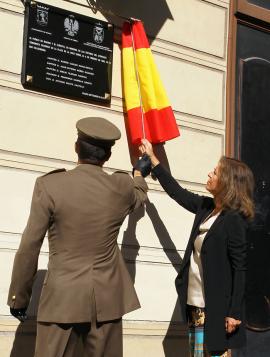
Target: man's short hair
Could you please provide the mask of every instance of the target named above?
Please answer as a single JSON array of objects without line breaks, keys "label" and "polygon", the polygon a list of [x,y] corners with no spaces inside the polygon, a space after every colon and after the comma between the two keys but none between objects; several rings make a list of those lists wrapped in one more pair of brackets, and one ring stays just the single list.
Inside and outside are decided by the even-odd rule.
[{"label": "man's short hair", "polygon": [[77,153],[80,160],[86,163],[93,164],[98,164],[102,163],[107,160],[108,160],[111,154],[111,146],[106,146],[106,147],[94,145],[86,141],[79,137],[78,136],[77,143]]}]

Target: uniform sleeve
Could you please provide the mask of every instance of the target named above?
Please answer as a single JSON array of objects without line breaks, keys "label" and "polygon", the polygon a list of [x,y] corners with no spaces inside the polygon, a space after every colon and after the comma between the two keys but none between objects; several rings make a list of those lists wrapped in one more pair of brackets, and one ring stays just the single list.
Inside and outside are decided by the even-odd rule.
[{"label": "uniform sleeve", "polygon": [[50,218],[53,211],[53,203],[46,191],[41,178],[38,178],[35,185],[32,198],[30,213],[27,224],[22,236],[20,245],[15,257],[13,268],[12,276],[8,299],[8,305],[13,308],[20,308],[27,307],[30,299],[34,277],[37,271],[38,257],[43,240],[49,225]]},{"label": "uniform sleeve", "polygon": [[153,168],[153,172],[159,181],[161,185],[168,195],[173,199],[180,205],[189,211],[195,214],[202,205],[203,197],[193,193],[181,187],[176,180],[172,177],[170,173],[166,170],[159,164]]},{"label": "uniform sleeve", "polygon": [[242,320],[242,315],[245,290],[245,283],[247,259],[246,227],[246,223],[243,219],[239,214],[235,214],[230,217],[227,223],[228,243],[228,249],[229,257],[231,265],[232,273],[232,292],[228,316],[237,319]]},{"label": "uniform sleeve", "polygon": [[140,176],[137,176],[133,178],[134,184],[134,192],[133,205],[131,205],[131,211],[143,205],[144,203],[147,199],[147,195],[148,187],[144,178]]},{"label": "uniform sleeve", "polygon": [[122,171],[116,171],[113,175],[117,188],[121,194],[123,200],[124,206],[124,214],[126,215],[132,212],[133,210],[142,206],[147,199],[147,195],[148,187],[145,180],[142,176],[137,176],[133,178],[126,172]]}]

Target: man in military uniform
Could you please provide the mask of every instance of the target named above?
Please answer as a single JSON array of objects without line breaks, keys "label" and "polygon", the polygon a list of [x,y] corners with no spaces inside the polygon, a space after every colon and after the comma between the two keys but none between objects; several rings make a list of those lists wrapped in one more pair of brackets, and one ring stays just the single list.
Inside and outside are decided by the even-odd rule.
[{"label": "man in military uniform", "polygon": [[8,304],[11,308],[11,313],[21,321],[25,319],[25,312],[30,300],[33,281],[36,273],[39,253],[45,235],[48,230],[49,252],[48,271],[45,278],[40,300],[37,321],[38,321],[35,357],[83,357],[76,354],[77,343],[83,343],[84,357],[122,357],[122,316],[140,307],[132,282],[117,244],[119,230],[126,216],[133,210],[142,205],[146,199],[147,186],[140,172],[140,162],[134,173],[134,180],[127,173],[119,172],[109,175],[102,170],[103,165],[111,156],[111,147],[120,137],[120,130],[104,118],[85,118],[77,121],[78,139],[74,147],[79,158],[77,168],[69,171],[57,170],[37,179],[33,194],[30,215],[15,258],[8,300]]}]

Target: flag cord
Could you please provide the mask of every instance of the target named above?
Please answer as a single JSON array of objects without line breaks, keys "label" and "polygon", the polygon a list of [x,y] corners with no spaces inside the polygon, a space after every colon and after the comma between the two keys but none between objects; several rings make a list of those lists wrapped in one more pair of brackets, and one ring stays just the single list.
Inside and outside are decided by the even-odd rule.
[{"label": "flag cord", "polygon": [[138,71],[138,69],[136,57],[135,47],[133,33],[133,29],[132,24],[130,21],[129,23],[131,31],[132,42],[133,52],[134,61],[136,78],[138,86],[139,96],[140,103],[141,117],[142,130],[143,138],[144,140],[146,137],[145,131],[144,118],[143,109],[141,91],[141,86]]}]

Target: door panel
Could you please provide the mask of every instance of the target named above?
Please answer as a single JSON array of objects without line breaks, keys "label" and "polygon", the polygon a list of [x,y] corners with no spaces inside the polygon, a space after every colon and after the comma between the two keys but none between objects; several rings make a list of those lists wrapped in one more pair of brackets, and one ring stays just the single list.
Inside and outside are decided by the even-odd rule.
[{"label": "door panel", "polygon": [[248,0],[248,3],[253,4],[259,6],[263,8],[270,9],[270,4],[269,0]]},{"label": "door panel", "polygon": [[270,246],[270,33],[239,23],[237,30],[237,58],[236,109],[236,125],[235,130],[236,150],[235,155],[248,164],[254,172],[256,184],[255,198],[256,208],[256,215],[248,233],[248,264],[247,287],[247,325],[254,330],[264,330],[270,328],[270,264],[269,260]]}]

